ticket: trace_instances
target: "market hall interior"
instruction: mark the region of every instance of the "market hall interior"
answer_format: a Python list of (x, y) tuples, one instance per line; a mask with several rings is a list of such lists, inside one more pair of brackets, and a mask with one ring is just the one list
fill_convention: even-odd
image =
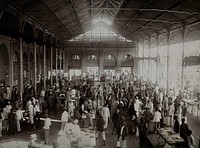
[(199, 147), (199, 130), (200, 72), (200, 1), (194, 0), (171, 0), (165, 1), (151, 0), (34, 0), (0, 0), (0, 7), (0, 129), (0, 147), (17, 147), (52, 147), (83, 147), (119, 147), (124, 148), (141, 147)]

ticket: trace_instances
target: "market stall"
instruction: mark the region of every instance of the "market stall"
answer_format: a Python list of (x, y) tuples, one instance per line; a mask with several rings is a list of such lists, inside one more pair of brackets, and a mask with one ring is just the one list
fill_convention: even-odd
[(78, 146), (82, 148), (87, 148), (85, 147), (90, 148), (91, 148), (95, 147), (96, 143), (95, 131), (88, 128), (82, 128), (81, 130), (80, 137), (81, 137), (78, 141)]

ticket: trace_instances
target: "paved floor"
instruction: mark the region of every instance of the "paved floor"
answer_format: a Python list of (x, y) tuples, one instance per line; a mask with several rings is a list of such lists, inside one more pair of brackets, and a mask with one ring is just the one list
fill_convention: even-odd
[[(20, 133), (16, 133), (15, 135), (10, 135), (12, 136), (7, 135), (7, 134), (0, 138), (0, 141), (15, 138), (21, 139), (25, 141), (29, 141), (29, 136), (34, 133), (36, 133), (38, 136), (38, 142), (42, 141), (44, 140), (43, 135), (43, 131), (41, 127), (40, 129), (28, 131), (27, 130)], [(198, 148), (199, 141), (200, 135), (200, 118), (198, 118), (194, 116), (189, 114), (188, 117), (188, 124), (190, 128), (193, 132), (193, 134), (195, 138), (196, 143), (196, 147), (194, 148)], [(101, 139), (97, 140), (97, 144), (95, 148), (116, 148), (117, 135), (111, 135), (112, 125), (113, 124), (109, 123), (109, 127), (106, 133), (107, 142), (106, 140), (106, 146), (100, 146), (102, 145), (102, 141), (100, 140)], [(50, 145), (53, 145), (53, 142), (57, 140), (57, 135), (60, 129), (60, 123), (54, 122), (53, 121), (50, 131)], [(139, 138), (134, 135), (130, 134), (127, 138), (127, 148), (139, 148)], [(50, 115), (50, 118), (55, 119), (59, 119), (61, 115), (61, 111), (59, 111), (57, 115)]]
[[(2, 135), (4, 136), (0, 138), (0, 141), (4, 141), (5, 140), (17, 138), (18, 139), (26, 141), (29, 141), (29, 136), (34, 133), (36, 133), (38, 136), (38, 142), (44, 141), (44, 134), (42, 128), (35, 130), (29, 130), (23, 131), (20, 133), (15, 133), (15, 134), (10, 136), (5, 133), (5, 135)], [(112, 135), (112, 124), (110, 121), (109, 124), (107, 131), (106, 129), (106, 137), (107, 141), (106, 142), (106, 146), (102, 146), (102, 141), (101, 139), (97, 139), (95, 148), (116, 148), (117, 139), (117, 135)], [(50, 136), (49, 145), (53, 145), (53, 142), (57, 140), (57, 135), (60, 129), (60, 126), (61, 124), (57, 122), (52, 122), (52, 125), (50, 131)], [(134, 148), (139, 148), (139, 141), (138, 137), (135, 136), (130, 134), (127, 138), (127, 148), (133, 148), (133, 144), (134, 146)], [(53, 119), (60, 119), (61, 115), (62, 112), (60, 110), (57, 115), (50, 115), (50, 118)]]

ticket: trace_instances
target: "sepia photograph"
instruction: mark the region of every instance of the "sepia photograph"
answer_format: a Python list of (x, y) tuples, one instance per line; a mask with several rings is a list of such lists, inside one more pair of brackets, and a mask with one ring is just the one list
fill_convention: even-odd
[(200, 148), (200, 0), (0, 0), (0, 148)]

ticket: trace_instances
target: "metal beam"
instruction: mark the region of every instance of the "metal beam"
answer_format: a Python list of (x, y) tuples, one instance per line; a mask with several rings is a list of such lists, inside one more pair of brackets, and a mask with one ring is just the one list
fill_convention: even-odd
[(170, 64), (169, 60), (170, 56), (170, 31), (168, 28), (167, 39), (167, 94), (169, 91), (169, 79), (170, 75), (169, 70)]
[(79, 18), (76, 11), (75, 5), (73, 1), (74, 0), (69, 1), (71, 2), (71, 5), (73, 9), (74, 14), (78, 23), (81, 28), (82, 31), (83, 29), (80, 22)]
[[(171, 10), (165, 9), (153, 8), (155, 9), (150, 9), (146, 8), (148, 9), (133, 8), (120, 8), (120, 10), (129, 11), (144, 11), (153, 12), (157, 12), (172, 13), (182, 14), (193, 15), (200, 15), (200, 13), (198, 12), (196, 12), (194, 11), (195, 12), (185, 11)], [(114, 9), (111, 7), (107, 8), (94, 8), (94, 10), (103, 9)], [(88, 9), (90, 9), (89, 7)]]
[[(120, 32), (124, 27), (125, 26), (133, 19), (137, 16), (140, 11), (141, 10), (138, 10), (137, 13), (133, 14), (133, 16), (127, 21), (126, 22), (123, 26), (120, 26), (122, 27), (118, 29), (120, 30), (117, 32)], [(141, 9), (145, 8), (152, 0), (149, 0), (148, 2), (142, 5), (139, 9)]]
[(8, 6), (12, 9), (16, 10), (17, 12), (22, 13), (32, 20), (32, 21), (37, 23), (41, 25), (39, 26), (42, 26), (49, 30), (51, 33), (56, 35), (60, 37), (58, 34), (51, 29), (47, 27), (47, 26), (37, 19), (29, 14), (24, 12), (22, 9), (13, 3), (9, 3)]
[(65, 25), (54, 12), (50, 6), (44, 1), (46, 0), (43, 0), (46, 5), (49, 9), (55, 16), (58, 20), (58, 21), (62, 23), (65, 29), (72, 35), (73, 33), (69, 30), (68, 29)]
[[(142, 26), (135, 30), (126, 35), (126, 37), (130, 35), (131, 34), (133, 34), (137, 31), (141, 29), (142, 29), (143, 26), (146, 26), (153, 22), (154, 20), (158, 19), (164, 15), (165, 13), (166, 12), (162, 12), (162, 13), (153, 18), (153, 20), (149, 22), (148, 22)], [(168, 10), (170, 10), (176, 7), (182, 3), (180, 2), (175, 3), (173, 6), (172, 6), (167, 9)]]
[[(176, 24), (180, 24), (182, 22), (175, 21), (171, 21), (159, 19), (153, 20), (155, 19), (143, 18), (140, 18), (136, 19), (131, 19), (132, 22), (133, 20), (134, 22), (137, 21), (146, 21), (147, 22), (152, 21), (162, 23)], [(131, 18), (116, 18), (115, 21), (124, 21), (131, 20), (129, 19)]]

